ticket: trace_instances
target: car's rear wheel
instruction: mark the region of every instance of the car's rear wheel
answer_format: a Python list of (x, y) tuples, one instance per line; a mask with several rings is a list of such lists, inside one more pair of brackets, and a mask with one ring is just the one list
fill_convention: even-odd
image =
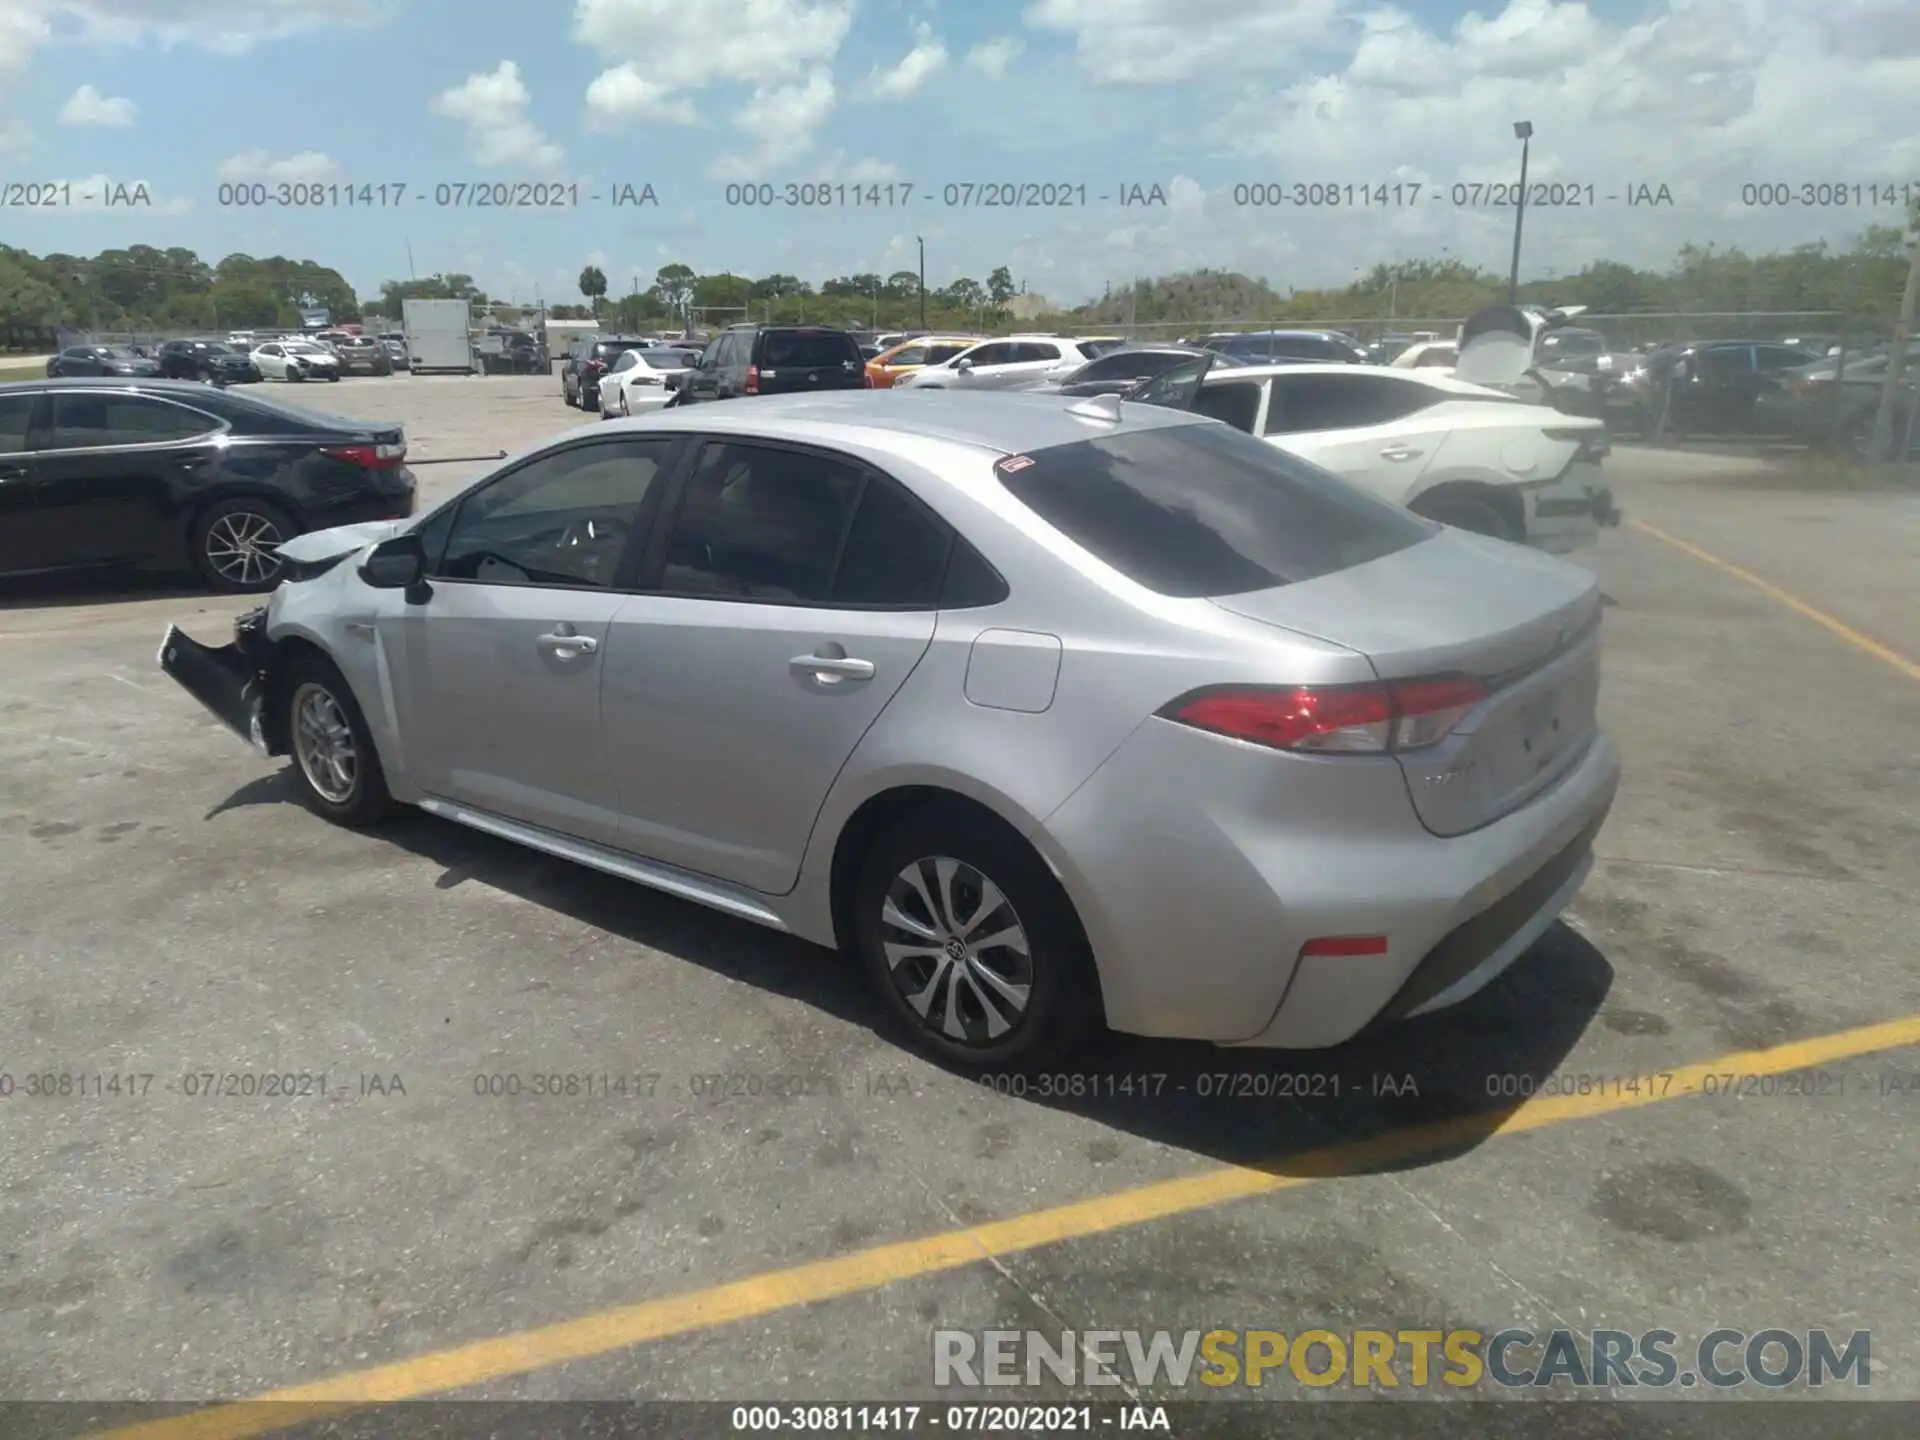
[(1038, 855), (1017, 835), (966, 811), (935, 807), (909, 815), (881, 835), (866, 858), (853, 894), (854, 949), (889, 1011), (915, 1045), (946, 1062), (975, 1070), (1057, 1064), (1071, 1057), (1100, 1023), (1102, 1012), (1093, 960), (1070, 903)]
[(305, 803), (325, 819), (352, 829), (378, 824), (395, 806), (363, 714), (339, 670), (323, 656), (312, 653), (294, 662), (285, 677), (282, 692), (286, 698), (285, 731), (294, 762), (293, 772)]
[(249, 497), (217, 502), (197, 516), (190, 537), (192, 563), (211, 587), (226, 593), (252, 593), (272, 589), (282, 575), (283, 563), (273, 550), (296, 535), (297, 527), (284, 511), (269, 502)]

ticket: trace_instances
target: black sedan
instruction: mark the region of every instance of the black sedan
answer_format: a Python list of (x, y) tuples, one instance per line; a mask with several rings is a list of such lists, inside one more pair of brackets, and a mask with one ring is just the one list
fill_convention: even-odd
[(80, 345), (66, 348), (48, 360), (46, 367), (48, 378), (119, 376), (124, 377), (159, 377), (162, 367), (154, 360), (142, 355), (130, 346), (102, 345)]
[(1048, 392), (1080, 397), (1123, 393), (1179, 364), (1213, 353), (1215, 368), (1237, 367), (1245, 363), (1238, 358), (1194, 347), (1141, 345), (1124, 347), (1110, 351), (1090, 361), (1053, 386), (1041, 387)]
[(283, 576), (275, 547), (303, 531), (411, 515), (416, 483), (405, 463), (406, 442), (400, 426), (324, 415), (247, 393), (176, 381), (94, 379), (0, 383), (0, 576), (103, 567), (192, 568), (214, 589), (234, 593), (270, 590)]
[(202, 381), (218, 385), (257, 382), (263, 377), (248, 355), (222, 343), (202, 340), (177, 340), (167, 342), (159, 348), (158, 359), (160, 373), (164, 378)]

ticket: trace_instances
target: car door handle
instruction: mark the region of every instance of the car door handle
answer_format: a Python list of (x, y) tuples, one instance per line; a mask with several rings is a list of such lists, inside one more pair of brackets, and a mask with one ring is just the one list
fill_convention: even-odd
[(1395, 445), (1384, 448), (1380, 451), (1381, 458), (1393, 461), (1402, 461), (1418, 458), (1424, 451), (1400, 445)]
[(870, 661), (851, 657), (818, 655), (798, 655), (790, 660), (790, 667), (795, 673), (832, 681), (843, 679), (864, 680), (871, 679), (875, 674), (875, 665)]
[(595, 653), (598, 648), (598, 641), (591, 637), (583, 636), (573, 632), (572, 627), (562, 624), (553, 632), (540, 635), (536, 640), (542, 649), (562, 659), (568, 659)]

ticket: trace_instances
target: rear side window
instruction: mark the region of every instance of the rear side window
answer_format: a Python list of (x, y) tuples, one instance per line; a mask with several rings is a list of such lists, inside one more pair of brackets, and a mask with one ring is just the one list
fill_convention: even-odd
[(892, 480), (875, 477), (868, 480), (842, 551), (832, 595), (835, 604), (851, 606), (889, 606), (936, 609), (954, 537), (950, 528)]
[(25, 449), (26, 437), (37, 396), (33, 393), (0, 394), (0, 454), (17, 453)]
[(865, 478), (855, 467), (814, 453), (760, 445), (708, 444), (687, 490), (669, 542), (662, 585), (670, 593), (718, 598), (830, 604), (840, 550)]
[(1371, 374), (1279, 375), (1271, 381), (1271, 397), (1265, 430), (1268, 435), (1364, 428), (1400, 420), (1432, 405), (1440, 396), (1426, 384)]
[(1005, 488), (1054, 528), (1127, 578), (1159, 594), (1177, 597), (1225, 596), (1305, 581), (1363, 564), (1412, 546), (1435, 533), (1432, 526), (1271, 445), (1222, 426), (1189, 423), (1082, 441), (1033, 452), (1024, 466), (1002, 461), (996, 469)]
[(765, 368), (827, 368), (849, 363), (863, 366), (864, 357), (850, 335), (832, 331), (794, 331), (768, 330), (761, 337), (759, 365)]
[(1234, 381), (1229, 383), (1204, 385), (1195, 399), (1192, 408), (1195, 412), (1223, 422), (1249, 434), (1253, 433), (1258, 420), (1262, 386), (1256, 381)]

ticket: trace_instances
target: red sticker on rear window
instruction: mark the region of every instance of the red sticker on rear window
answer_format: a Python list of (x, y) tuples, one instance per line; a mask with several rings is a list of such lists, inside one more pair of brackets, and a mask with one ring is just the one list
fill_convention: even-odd
[(1003, 458), (995, 467), (1003, 473), (1014, 473), (1030, 466), (1036, 462), (1031, 457), (1020, 454)]

